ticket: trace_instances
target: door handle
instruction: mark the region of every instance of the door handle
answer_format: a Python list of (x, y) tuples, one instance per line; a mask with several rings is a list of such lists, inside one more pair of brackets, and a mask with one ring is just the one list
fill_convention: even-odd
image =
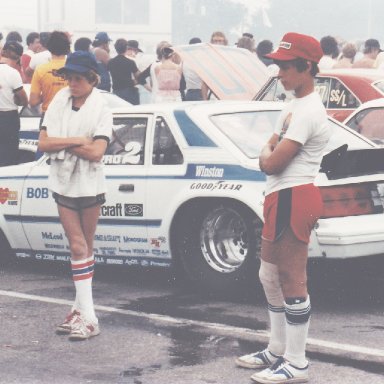
[(134, 184), (122, 184), (120, 185), (118, 190), (122, 192), (134, 192)]

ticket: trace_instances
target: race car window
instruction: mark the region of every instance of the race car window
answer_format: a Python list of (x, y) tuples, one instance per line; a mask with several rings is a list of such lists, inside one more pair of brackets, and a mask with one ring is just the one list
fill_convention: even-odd
[(357, 108), (360, 104), (356, 98), (347, 88), (342, 82), (337, 79), (330, 79), (331, 83), (329, 95), (328, 106), (327, 108), (332, 109), (352, 109)]
[(211, 116), (211, 120), (222, 133), (249, 158), (257, 158), (265, 144), (272, 135), (280, 111), (254, 111), (250, 112), (229, 113)]
[(331, 79), (322, 77), (317, 77), (316, 76), (314, 86), (315, 84), (315, 89), (319, 94), (326, 109), (327, 107), (328, 109), (328, 101), (329, 95), (330, 83)]
[(107, 164), (122, 165), (126, 164), (137, 165), (144, 165), (144, 156), (145, 140), (148, 123), (148, 119), (141, 117), (133, 117), (131, 118), (115, 118), (111, 140), (104, 156), (104, 163)]
[(382, 145), (384, 144), (384, 108), (370, 108), (361, 111), (357, 114), (351, 118), (351, 119), (347, 124), (348, 126), (376, 143)]
[(152, 159), (152, 163), (155, 165), (165, 165), (183, 164), (183, 156), (179, 148), (169, 127), (165, 121), (162, 117), (158, 117), (156, 121), (154, 137)]
[(261, 96), (260, 100), (267, 101), (282, 101), (287, 102), (293, 99), (294, 97), (293, 93), (290, 91), (286, 91), (283, 86), (280, 80), (276, 78), (274, 78), (269, 87), (266, 89), (265, 93)]
[(379, 90), (380, 92), (384, 94), (384, 81), (378, 81), (374, 83), (373, 86)]

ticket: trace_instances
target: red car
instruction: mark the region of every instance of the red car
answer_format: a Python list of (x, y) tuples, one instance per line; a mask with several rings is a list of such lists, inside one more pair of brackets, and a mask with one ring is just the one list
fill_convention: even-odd
[[(384, 95), (384, 73), (377, 70), (343, 69), (323, 71), (316, 76), (316, 80), (315, 87), (322, 97), (325, 106), (329, 115), (338, 120), (343, 121), (358, 107), (363, 103), (373, 99), (382, 98)], [(291, 92), (285, 91), (281, 83), (277, 77), (272, 77), (268, 81), (257, 95), (255, 100), (278, 101), (288, 101), (293, 97)]]

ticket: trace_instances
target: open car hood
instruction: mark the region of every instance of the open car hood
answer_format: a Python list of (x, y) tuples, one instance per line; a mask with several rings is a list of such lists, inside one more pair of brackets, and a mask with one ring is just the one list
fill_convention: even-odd
[(334, 180), (349, 177), (360, 176), (384, 173), (384, 148), (374, 148), (354, 150), (348, 150), (348, 145), (344, 143), (344, 145), (336, 149), (324, 156), (321, 165), (320, 172), (326, 173), (328, 180)]
[(182, 59), (189, 67), (193, 69), (212, 91), (218, 99), (225, 100), (252, 100), (269, 78), (270, 74), (266, 66), (258, 59), (257, 55), (245, 49), (234, 47), (214, 45), (207, 43), (186, 45), (175, 47), (175, 49)]

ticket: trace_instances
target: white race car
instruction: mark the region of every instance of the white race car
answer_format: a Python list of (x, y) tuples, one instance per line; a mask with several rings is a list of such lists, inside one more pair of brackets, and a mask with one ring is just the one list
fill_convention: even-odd
[[(259, 252), (265, 182), (265, 174), (259, 170), (258, 159), (261, 148), (270, 136), (282, 106), (277, 102), (211, 102), (147, 105), (126, 108), (114, 111), (114, 134), (104, 158), (104, 163), (108, 186), (107, 202), (103, 205), (94, 244), (97, 263), (127, 265), (168, 267), (173, 263), (183, 267), (190, 278), (202, 286), (218, 289), (234, 284), (249, 276), (256, 277), (257, 257)], [(344, 258), (384, 253), (384, 227), (383, 198), (384, 174), (382, 170), (383, 161), (376, 163), (371, 159), (383, 156), (380, 147), (330, 118), (333, 132), (323, 166), (315, 182), (321, 187), (326, 209), (311, 236), (310, 257)], [(21, 258), (32, 258), (42, 260), (69, 260), (69, 248), (47, 181), (49, 166), (45, 155), (37, 161), (0, 168), (0, 229), (3, 247), (10, 246), (12, 253)]]

